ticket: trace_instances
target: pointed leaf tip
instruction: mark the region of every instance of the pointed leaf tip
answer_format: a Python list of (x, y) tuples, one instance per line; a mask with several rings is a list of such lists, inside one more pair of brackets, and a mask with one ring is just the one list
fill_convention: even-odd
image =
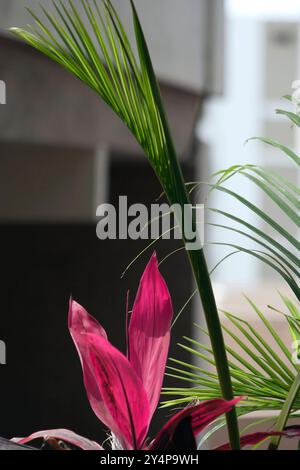
[(76, 345), (78, 335), (89, 333), (94, 333), (99, 335), (107, 339), (107, 335), (104, 329), (97, 320), (86, 311), (80, 304), (75, 301), (70, 296), (69, 307), (68, 319), (68, 323), (69, 331)]
[(142, 276), (134, 304), (129, 329), (129, 356), (131, 364), (142, 381), (147, 393), (150, 405), (152, 416), (157, 406), (161, 391), (169, 348), (171, 323), (173, 315), (173, 311), (171, 299), (167, 286), (158, 268), (158, 263), (156, 253), (154, 252)]

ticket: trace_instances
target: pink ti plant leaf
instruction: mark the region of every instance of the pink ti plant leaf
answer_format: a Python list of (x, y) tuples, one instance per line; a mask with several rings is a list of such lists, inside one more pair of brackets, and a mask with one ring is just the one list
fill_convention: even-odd
[(84, 380), (86, 391), (92, 408), (97, 417), (112, 431), (122, 448), (129, 450), (142, 448), (149, 427), (149, 404), (145, 390), (140, 379), (125, 356), (110, 344), (105, 338), (92, 334), (84, 334), (77, 343), (77, 347), (81, 351)]
[[(222, 399), (211, 400), (183, 410), (170, 419), (150, 445), (145, 444), (151, 419), (159, 400), (166, 364), (170, 340), (170, 332), (173, 313), (170, 295), (164, 280), (159, 272), (156, 254), (154, 252), (143, 274), (134, 304), (128, 332), (128, 358), (119, 351), (108, 341), (106, 333), (102, 326), (81, 306), (76, 302), (70, 299), (68, 326), (80, 358), (87, 395), (92, 408), (97, 417), (112, 431), (112, 440), (115, 448), (130, 450), (135, 449), (170, 449), (174, 448), (189, 449), (196, 448), (195, 436), (220, 415), (229, 411), (241, 398), (227, 402)], [(102, 446), (65, 430), (40, 431), (26, 438), (18, 439), (18, 443), (26, 443), (41, 437), (60, 439), (85, 450), (100, 450)]]
[(15, 438), (11, 440), (20, 444), (25, 444), (32, 441), (39, 439), (43, 439), (46, 441), (50, 438), (54, 438), (65, 442), (70, 444), (83, 450), (103, 450), (102, 446), (95, 442), (81, 436), (71, 431), (64, 429), (56, 429), (52, 430), (48, 430), (36, 432), (25, 438)]
[(129, 327), (128, 342), (129, 340), (129, 360), (138, 375), (141, 379), (147, 394), (150, 406), (150, 419), (158, 406), (165, 370), (170, 342), (170, 330), (173, 313), (172, 304), (169, 292), (165, 282), (159, 271), (156, 254), (154, 253), (147, 266), (141, 279), (139, 287), (134, 304)]
[[(128, 355), (130, 364), (125, 361), (124, 356), (112, 347), (108, 341), (93, 338), (93, 342), (97, 342), (103, 356), (108, 353), (107, 357), (111, 359), (112, 351), (119, 361), (109, 362), (116, 365), (109, 369), (110, 375), (106, 369), (106, 375), (102, 374), (102, 380), (100, 384), (107, 378), (107, 383), (102, 390), (107, 390), (108, 381), (111, 385), (110, 390), (119, 390), (119, 386), (114, 386), (112, 373), (117, 370), (118, 366), (127, 367), (127, 374), (118, 372), (114, 377), (114, 381), (125, 391), (129, 388), (129, 384), (120, 384), (118, 378), (127, 377), (135, 380), (135, 386), (131, 388), (129, 395), (131, 399), (128, 403), (132, 403), (135, 397), (140, 398), (137, 402), (137, 412), (144, 415), (148, 414), (147, 419), (148, 425), (142, 429), (146, 434), (150, 422), (159, 400), (166, 364), (170, 340), (170, 330), (173, 313), (170, 295), (165, 282), (158, 269), (158, 264), (155, 252), (149, 262), (142, 276), (134, 305), (128, 333)], [(136, 436), (132, 426), (131, 437), (127, 436), (124, 441), (124, 433), (120, 432), (123, 417), (118, 424), (111, 416), (113, 406), (108, 413), (107, 406), (113, 399), (113, 393), (104, 399), (105, 394), (95, 385), (94, 375), (91, 371), (91, 361), (99, 366), (101, 357), (91, 350), (90, 338), (86, 336), (87, 331), (94, 332), (96, 336), (106, 339), (106, 334), (102, 326), (77, 303), (71, 299), (69, 313), (69, 329), (79, 354), (83, 368), (85, 385), (91, 405), (96, 415), (110, 428), (124, 448), (134, 448), (141, 447), (140, 436)], [(126, 419), (123, 424), (124, 430), (136, 415), (134, 408), (127, 408)], [(115, 416), (123, 415), (114, 403), (116, 410)], [(147, 396), (147, 400), (142, 401), (144, 392)], [(120, 399), (120, 403), (127, 403), (126, 401)], [(146, 404), (141, 408), (140, 403)], [(102, 360), (102, 370), (104, 365)], [(117, 391), (116, 396), (120, 395)]]
[(77, 340), (76, 338), (85, 333), (93, 333), (103, 337), (107, 340), (107, 335), (104, 329), (95, 318), (88, 314), (88, 312), (80, 305), (71, 298), (69, 303), (68, 326), (71, 336), (75, 344), (77, 344)]
[[(277, 432), (273, 431), (267, 432), (258, 432), (246, 435), (241, 437), (241, 448), (248, 446), (255, 445), (259, 444), (271, 437), (275, 436), (279, 436), (291, 439), (295, 438), (296, 439), (300, 439), (300, 426), (290, 426), (285, 428), (284, 432)], [(222, 451), (226, 451), (230, 450), (229, 442), (213, 450)]]
[[(150, 446), (150, 450), (167, 450), (173, 448), (172, 442), (175, 434), (182, 422), (188, 419), (190, 429), (191, 429), (195, 440), (196, 436), (211, 423), (217, 418), (223, 414), (231, 410), (234, 405), (242, 399), (241, 397), (229, 401), (219, 398), (206, 401), (192, 407), (188, 407), (184, 409), (171, 418), (164, 426)], [(185, 427), (184, 433), (188, 431), (188, 427)]]

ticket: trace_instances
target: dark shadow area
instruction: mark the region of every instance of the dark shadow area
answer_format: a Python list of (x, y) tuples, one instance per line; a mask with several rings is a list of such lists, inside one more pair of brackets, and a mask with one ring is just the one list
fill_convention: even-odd
[[(148, 242), (142, 241), (99, 241), (96, 236), (96, 223), (73, 225), (2, 225), (0, 229), (1, 289), (1, 304), (0, 337), (7, 344), (7, 366), (1, 366), (0, 434), (4, 437), (22, 436), (42, 429), (64, 427), (101, 442), (106, 438), (103, 427), (91, 411), (83, 385), (80, 363), (67, 329), (68, 301), (70, 294), (101, 322), (108, 332), (110, 340), (124, 351), (125, 341), (125, 307), (126, 293), (129, 288), (132, 305), (140, 276), (151, 254), (152, 249), (134, 265), (124, 279), (120, 278), (124, 268)], [(146, 160), (130, 162), (114, 159), (111, 168), (110, 202), (116, 203), (118, 195), (128, 195), (129, 202), (143, 202), (150, 205), (160, 193), (160, 188)], [(167, 281), (173, 300), (175, 313), (180, 309), (192, 291), (191, 275), (184, 253), (180, 252), (163, 263), (161, 270)], [(182, 358), (186, 357), (175, 344), (185, 334), (190, 334), (191, 310), (189, 306), (173, 330), (170, 355)], [(179, 245), (177, 241), (164, 241), (156, 245), (160, 259)], [(154, 421), (154, 429), (170, 414), (170, 410), (160, 410)]]

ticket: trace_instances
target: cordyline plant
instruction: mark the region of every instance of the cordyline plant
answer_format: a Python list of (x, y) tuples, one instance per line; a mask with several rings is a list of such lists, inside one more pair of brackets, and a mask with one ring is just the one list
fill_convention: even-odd
[[(219, 398), (200, 403), (182, 410), (170, 419), (153, 441), (147, 437), (150, 423), (159, 401), (170, 341), (170, 330), (173, 313), (170, 295), (164, 280), (159, 272), (157, 260), (154, 252), (142, 276), (130, 319), (127, 323), (127, 355), (125, 356), (110, 343), (103, 327), (81, 306), (72, 299), (70, 301), (68, 326), (79, 355), (83, 371), (83, 376), (88, 399), (95, 414), (107, 427), (110, 431), (109, 439), (113, 450), (163, 450), (167, 449), (186, 450), (196, 449), (195, 437), (212, 422), (221, 415), (229, 411), (241, 398), (228, 401)], [(37, 432), (28, 437), (13, 440), (21, 445), (42, 438), (58, 449), (60, 440), (85, 450), (102, 450), (102, 446), (65, 429), (57, 429)]]
[[(197, 450), (196, 439), (197, 435), (241, 400), (242, 396), (229, 401), (219, 398), (203, 401), (183, 409), (169, 420), (153, 440), (148, 437), (149, 426), (159, 401), (170, 341), (170, 330), (173, 313), (170, 295), (164, 280), (159, 271), (155, 252), (149, 262), (142, 276), (130, 318), (126, 323), (127, 355), (125, 356), (110, 343), (105, 330), (81, 305), (71, 299), (69, 307), (68, 324), (69, 330), (79, 355), (82, 367), (85, 387), (90, 404), (95, 414), (110, 431), (109, 440), (112, 450)], [(85, 450), (103, 450), (103, 446), (66, 429), (56, 429), (36, 432), (28, 437), (13, 439), (14, 443), (22, 445), (42, 438), (48, 445), (56, 450), (69, 450), (73, 447)], [(243, 436), (241, 442), (243, 447), (260, 443), (271, 436), (277, 437), (282, 435), (292, 438), (300, 436), (299, 428), (293, 427), (281, 433), (257, 433)], [(230, 444), (227, 443), (214, 450), (230, 450)]]
[[(130, 1), (132, 9), (138, 58), (135, 54), (119, 17), (110, 0), (79, 0), (83, 15), (71, 0), (52, 0), (53, 12), (42, 7), (43, 19), (34, 12), (30, 12), (36, 24), (27, 30), (12, 27), (13, 32), (29, 44), (61, 65), (91, 88), (106, 102), (128, 127), (143, 149), (151, 164), (171, 205), (176, 204), (191, 206), (190, 200), (174, 145), (147, 45), (134, 3)], [(234, 398), (223, 336), (213, 291), (203, 249), (187, 251), (202, 304), (216, 365), (217, 372), (223, 398), (230, 401)], [(234, 406), (227, 416), (229, 437), (232, 449), (240, 449), (236, 412)]]

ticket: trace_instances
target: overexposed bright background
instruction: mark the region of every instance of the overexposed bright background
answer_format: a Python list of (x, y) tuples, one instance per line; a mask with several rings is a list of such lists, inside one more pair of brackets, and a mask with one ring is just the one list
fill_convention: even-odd
[[(254, 136), (270, 137), (294, 149), (299, 151), (299, 134), (286, 119), (275, 114), (275, 108), (289, 108), (289, 104), (282, 99), (283, 95), (291, 93), (291, 82), (300, 76), (299, 60), (300, 54), (299, 28), (300, 14), (300, 3), (292, 0), (255, 1), (241, 0), (226, 0), (225, 5), (224, 22), (225, 26), (224, 49), (224, 68), (223, 93), (210, 97), (205, 106), (204, 117), (199, 121), (198, 132), (200, 140), (206, 143), (208, 167), (210, 174), (235, 164), (249, 163), (263, 165), (284, 175), (297, 184), (300, 179), (292, 163), (278, 152), (261, 144), (251, 142), (245, 145), (247, 139)], [(232, 297), (233, 290), (258, 289), (266, 293), (268, 286), (281, 281), (274, 273), (256, 260), (244, 255), (238, 255), (229, 259), (213, 276), (220, 292), (226, 291)], [(258, 205), (261, 209), (272, 212), (273, 206), (254, 185), (243, 178), (236, 178), (228, 186)], [(239, 203), (227, 199), (217, 192), (209, 202), (214, 207), (222, 207), (253, 223), (260, 224), (259, 220)], [(214, 248), (210, 250), (211, 263), (216, 263), (225, 253), (225, 248)], [(280, 221), (296, 236), (300, 235), (284, 216)], [(239, 237), (232, 233), (222, 235), (222, 241), (239, 241)], [(215, 230), (208, 233), (208, 241), (215, 237)]]

